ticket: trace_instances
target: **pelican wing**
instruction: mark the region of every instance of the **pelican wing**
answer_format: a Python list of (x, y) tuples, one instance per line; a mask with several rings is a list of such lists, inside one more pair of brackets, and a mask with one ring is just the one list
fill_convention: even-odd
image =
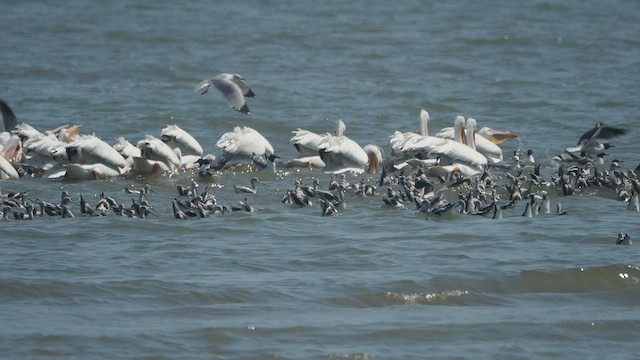
[(352, 170), (362, 172), (369, 159), (367, 154), (356, 142), (345, 136), (328, 136), (325, 142), (322, 143), (319, 147), (319, 153), (321, 158), (325, 163), (328, 169), (334, 168), (348, 171)]
[(307, 130), (298, 129), (295, 131), (293, 131), (294, 136), (290, 139), (290, 143), (292, 143), (298, 152), (303, 156), (312, 156), (317, 155), (319, 146), (325, 139), (326, 135), (320, 135)]
[(54, 149), (66, 144), (47, 136), (41, 133), (36, 133), (23, 141), (23, 148), (26, 155), (31, 156), (35, 156), (50, 157), (51, 151)]

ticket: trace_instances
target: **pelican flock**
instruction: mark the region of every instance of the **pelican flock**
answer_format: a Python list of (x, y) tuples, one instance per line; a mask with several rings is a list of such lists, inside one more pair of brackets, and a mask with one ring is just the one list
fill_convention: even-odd
[[(268, 171), (284, 176), (294, 174), (293, 187), (284, 191), (279, 206), (308, 207), (318, 206), (320, 216), (336, 216), (348, 210), (347, 202), (368, 198), (379, 198), (379, 206), (433, 217), (471, 215), (502, 219), (510, 209), (522, 209), (513, 213), (526, 217), (551, 216), (551, 200), (556, 197), (556, 215), (570, 215), (571, 211), (562, 208), (559, 198), (573, 195), (586, 188), (608, 188), (616, 199), (627, 204), (626, 210), (640, 212), (640, 167), (623, 171), (623, 161), (615, 158), (608, 167), (603, 166), (605, 151), (613, 147), (608, 141), (626, 134), (626, 129), (598, 123), (579, 138), (576, 146), (569, 146), (549, 164), (542, 164), (534, 159), (533, 150), (517, 151), (511, 156), (504, 155), (501, 146), (519, 135), (509, 131), (494, 130), (471, 117), (455, 116), (452, 126), (447, 120), (438, 121), (442, 129), (432, 133), (431, 116), (427, 110), (420, 110), (418, 117), (418, 131), (395, 131), (384, 146), (369, 144), (362, 146), (346, 135), (346, 123), (339, 119), (333, 132), (320, 133), (298, 128), (288, 142), (295, 148), (298, 157), (276, 163), (278, 157), (270, 141), (252, 127), (236, 126), (223, 133), (215, 143), (214, 153), (207, 153), (196, 137), (176, 124), (169, 124), (154, 134), (148, 134), (139, 139), (117, 138), (113, 145), (93, 134), (80, 134), (81, 124), (65, 125), (43, 132), (19, 120), (6, 102), (0, 100), (5, 132), (0, 133), (0, 179), (43, 178), (58, 181), (104, 179), (109, 178), (132, 179), (145, 184), (137, 190), (125, 188), (127, 196), (139, 196), (129, 201), (118, 201), (104, 193), (72, 199), (68, 192), (63, 191), (59, 202), (46, 202), (23, 191), (0, 193), (3, 208), (0, 214), (3, 219), (30, 220), (48, 216), (61, 217), (112, 215), (142, 218), (163, 216), (150, 202), (157, 194), (151, 194), (149, 181), (185, 174), (193, 178), (189, 185), (177, 185), (178, 195), (171, 202), (171, 212), (176, 219), (203, 218), (237, 212), (258, 212), (270, 204), (255, 204), (258, 184), (257, 172)], [(204, 95), (212, 85), (221, 92), (232, 108), (242, 114), (250, 114), (245, 98), (255, 96), (241, 75), (223, 73), (201, 83), (195, 89)], [(251, 186), (233, 184), (233, 192), (242, 196), (234, 205), (222, 205), (217, 200), (213, 191), (227, 191), (214, 185), (222, 178), (237, 173), (253, 174), (246, 180)], [(296, 175), (306, 173), (314, 180), (309, 185)], [(363, 177), (360, 181), (349, 183), (347, 174)], [(330, 178), (325, 188), (321, 187), (320, 175)], [(625, 232), (618, 242), (632, 243)], [(209, 183), (203, 191), (199, 191), (198, 181)], [(388, 158), (383, 157), (385, 145), (390, 149)], [(94, 206), (90, 202), (93, 197), (98, 198)], [(541, 169), (551, 170), (548, 176)]]

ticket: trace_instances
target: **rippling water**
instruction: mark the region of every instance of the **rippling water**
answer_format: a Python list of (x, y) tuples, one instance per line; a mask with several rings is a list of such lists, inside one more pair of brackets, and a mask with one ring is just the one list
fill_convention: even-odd
[[(456, 214), (435, 219), (413, 211), (384, 208), (380, 197), (347, 197), (348, 207), (337, 217), (323, 218), (318, 207), (298, 209), (279, 202), (296, 178), (328, 184), (329, 176), (315, 170), (290, 173), (221, 173), (214, 189), (218, 201), (230, 204), (242, 199), (229, 188), (258, 174), (263, 183), (252, 199), (259, 211), (181, 222), (170, 215), (176, 184), (188, 184), (191, 174), (149, 180), (155, 192), (148, 197), (158, 215), (147, 219), (108, 217), (2, 222), (0, 265), (0, 354), (7, 358), (329, 358), (338, 359), (411, 358), (632, 358), (640, 356), (635, 340), (640, 327), (637, 245), (614, 246), (617, 232), (639, 236), (638, 213), (629, 211), (610, 189), (587, 189), (567, 198), (552, 190), (553, 203), (561, 201), (569, 216), (540, 215), (522, 218), (523, 204), (505, 212), (502, 220)], [(6, 1), (0, 3), (3, 38), (0, 97), (8, 101), (20, 119), (43, 131), (65, 123), (83, 123), (83, 133), (94, 133), (112, 144), (119, 135), (133, 142), (174, 122), (195, 135), (207, 152), (215, 152), (214, 141), (238, 124), (254, 127), (270, 140), (283, 160), (296, 156), (287, 140), (298, 126), (317, 132), (330, 131), (338, 118), (346, 122), (349, 136), (361, 143), (376, 143), (386, 147), (392, 131), (415, 131), (419, 108), (429, 109), (434, 129), (450, 125), (456, 114), (475, 117), (480, 124), (521, 133), (521, 139), (503, 145), (504, 151), (533, 149), (548, 174), (555, 170), (550, 158), (572, 144), (597, 121), (629, 128), (629, 134), (615, 140), (608, 159), (622, 158), (627, 169), (638, 165), (637, 123), (640, 8), (638, 1), (613, 1), (447, 2), (404, 1), (397, 4), (363, 2), (181, 2), (69, 1), (63, 5), (44, 1)], [(82, 182), (57, 182), (41, 179), (2, 181), (2, 191), (29, 190), (32, 197), (54, 201), (63, 189), (94, 201), (102, 191), (122, 201), (130, 201), (123, 187), (139, 187), (148, 180), (122, 179)], [(220, 72), (242, 73), (258, 96), (250, 100), (251, 117), (235, 114), (216, 92), (203, 97), (191, 91), (198, 82)], [(351, 176), (349, 180), (374, 182), (376, 177)]]

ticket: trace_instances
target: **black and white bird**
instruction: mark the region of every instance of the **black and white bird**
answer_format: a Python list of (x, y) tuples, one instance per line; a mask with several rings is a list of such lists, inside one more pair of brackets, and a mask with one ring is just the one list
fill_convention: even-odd
[(246, 83), (244, 77), (238, 74), (222, 73), (208, 80), (203, 81), (196, 87), (194, 91), (202, 91), (201, 95), (206, 94), (212, 85), (221, 92), (231, 107), (238, 112), (247, 115), (251, 113), (246, 102), (246, 97), (254, 97), (255, 94)]
[(587, 155), (598, 155), (604, 153), (604, 151), (614, 146), (608, 143), (603, 143), (599, 140), (614, 138), (626, 134), (627, 129), (609, 126), (605, 126), (599, 121), (593, 128), (583, 134), (580, 138), (576, 146), (567, 148), (566, 151), (571, 153), (578, 152)]
[(631, 245), (632, 243), (630, 235), (627, 233), (620, 232), (618, 235), (618, 238), (616, 242), (617, 245), (622, 245), (620, 244), (627, 245)]

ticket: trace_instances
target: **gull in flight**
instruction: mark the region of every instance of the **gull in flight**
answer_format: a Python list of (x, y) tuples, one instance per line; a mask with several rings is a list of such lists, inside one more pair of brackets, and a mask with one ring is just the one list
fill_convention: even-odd
[(230, 106), (235, 110), (240, 113), (248, 115), (250, 111), (245, 98), (256, 96), (248, 86), (242, 76), (237, 74), (222, 73), (208, 80), (203, 81), (196, 87), (194, 91), (202, 91), (201, 95), (206, 94), (212, 85), (222, 93)]

